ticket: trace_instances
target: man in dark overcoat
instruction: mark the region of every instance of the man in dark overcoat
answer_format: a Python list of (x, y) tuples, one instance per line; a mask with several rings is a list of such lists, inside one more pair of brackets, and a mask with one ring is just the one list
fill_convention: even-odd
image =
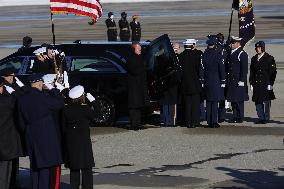
[(184, 96), (185, 110), (185, 118), (186, 126), (189, 128), (193, 128), (199, 126), (200, 122), (200, 114), (199, 110), (200, 106), (200, 102), (201, 84), (199, 78), (199, 73), (201, 66), (202, 51), (196, 49), (196, 46), (197, 40), (193, 39), (187, 39), (184, 43), (185, 50), (180, 54), (180, 60), (182, 67), (183, 74), (182, 83), (182, 92)]
[[(16, 166), (19, 164), (13, 165), (18, 162), (18, 158), (23, 155), (21, 139), (20, 138), (19, 129), (15, 122), (15, 111), (16, 107), (15, 104), (16, 100), (6, 89), (5, 82), (4, 78), (0, 77), (0, 135), (0, 188), (6, 189), (10, 188), (14, 188), (18, 187), (16, 180), (17, 180), (16, 176), (18, 167)], [(10, 180), (14, 178), (14, 181)]]
[(129, 55), (127, 63), (128, 79), (128, 103), (130, 120), (132, 128), (136, 130), (143, 126), (141, 124), (141, 109), (149, 104), (148, 88), (147, 87), (146, 69), (141, 53), (141, 47), (139, 43), (135, 41), (132, 45), (131, 51)]
[(121, 19), (119, 20), (120, 36), (120, 40), (123, 41), (129, 41), (130, 37), (130, 28), (129, 24), (127, 20), (127, 14), (126, 12), (122, 12), (121, 15)]
[(19, 118), (20, 122), (20, 126), (25, 135), (27, 149), (30, 160), (32, 183), (32, 189), (50, 189), (50, 169), (59, 165), (62, 164), (61, 152), (59, 138), (58, 138), (53, 115), (53, 112), (60, 109), (64, 106), (64, 100), (60, 93), (58, 89), (53, 89), (53, 95), (42, 91), (43, 87), (42, 75), (38, 74), (35, 74), (30, 76), (28, 80), (31, 84), (31, 89), (24, 95), (19, 98), (18, 103)]
[(117, 41), (117, 29), (116, 24), (114, 18), (114, 14), (111, 12), (109, 12), (108, 15), (108, 20), (107, 18), (105, 22), (107, 29), (107, 33), (108, 41)]
[(260, 41), (255, 44), (255, 49), (257, 54), (251, 59), (250, 72), (249, 82), (253, 91), (252, 101), (255, 102), (256, 109), (259, 120), (255, 123), (259, 124), (263, 124), (267, 123), (270, 119), (270, 114), (271, 100), (275, 100), (275, 96), (273, 90), (273, 86), (276, 78), (277, 70), (275, 61), (273, 56), (269, 55), (265, 50), (265, 43), (262, 41)]
[(139, 42), (141, 38), (141, 25), (139, 21), (137, 20), (139, 19), (138, 15), (133, 15), (132, 19), (133, 17), (133, 19), (130, 23), (130, 25), (132, 33), (131, 32), (132, 37), (132, 41), (137, 41)]
[(233, 112), (233, 116), (232, 120), (229, 121), (232, 123), (242, 123), (244, 118), (244, 101), (248, 101), (249, 97), (248, 96), (247, 77), (248, 71), (248, 54), (243, 50), (241, 46), (241, 42), (242, 38), (236, 37), (232, 37), (231, 42), (231, 46), (232, 50), (230, 55), (228, 64), (226, 65), (227, 77), (227, 89), (226, 93), (227, 99), (232, 105)]
[(203, 68), (201, 71), (201, 78), (203, 79), (204, 85), (206, 104), (206, 116), (208, 127), (215, 128), (221, 127), (218, 123), (218, 103), (222, 100), (224, 100), (224, 90), (226, 79), (225, 65), (223, 59), (223, 57), (220, 51), (217, 47), (217, 38), (212, 37), (207, 40), (208, 47), (203, 54), (202, 59)]

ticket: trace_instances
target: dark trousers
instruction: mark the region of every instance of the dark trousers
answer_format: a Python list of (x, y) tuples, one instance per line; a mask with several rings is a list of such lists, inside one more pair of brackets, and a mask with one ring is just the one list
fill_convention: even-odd
[(206, 116), (207, 124), (210, 125), (217, 123), (218, 119), (218, 102), (214, 101), (206, 101)]
[(48, 188), (53, 189), (59, 189), (60, 187), (60, 180), (61, 170), (61, 166), (59, 165), (60, 166), (51, 167), (50, 170), (50, 179), (49, 177), (50, 183), (50, 187)]
[(131, 125), (132, 128), (136, 128), (141, 126), (141, 109), (139, 108), (131, 108), (129, 111), (129, 113)]
[(239, 101), (241, 102), (231, 102), (233, 113), (233, 117), (234, 119), (238, 119), (243, 120), (244, 118), (244, 101)]
[(9, 185), (11, 176), (12, 166), (12, 161), (0, 161), (0, 189), (9, 189)]
[(92, 169), (90, 168), (86, 169), (82, 169), (76, 170), (71, 169), (70, 172), (70, 180), (71, 188), (74, 189), (79, 189), (80, 183), (80, 170), (82, 174), (82, 189), (93, 189), (93, 180)]
[(175, 124), (176, 109), (176, 105), (163, 105), (163, 118), (164, 126), (174, 126)]
[(50, 168), (44, 168), (40, 169), (31, 169), (32, 188), (33, 189), (50, 189)]
[(19, 186), (19, 158), (16, 158), (12, 160), (12, 167), (11, 174), (10, 185), (10, 189), (17, 189)]
[(206, 113), (204, 100), (201, 100), (200, 105), (200, 118), (201, 120), (205, 120), (206, 118)]
[(186, 95), (185, 98), (185, 116), (186, 126), (195, 126), (200, 124), (200, 114), (199, 110), (200, 106), (200, 96), (199, 94), (196, 94), (192, 95)]
[(225, 100), (223, 100), (219, 102), (218, 115), (218, 120), (225, 120), (226, 111), (225, 106)]
[(260, 120), (262, 120), (269, 121), (270, 119), (270, 115), (271, 101), (264, 101), (266, 102), (259, 103), (255, 103), (257, 114)]

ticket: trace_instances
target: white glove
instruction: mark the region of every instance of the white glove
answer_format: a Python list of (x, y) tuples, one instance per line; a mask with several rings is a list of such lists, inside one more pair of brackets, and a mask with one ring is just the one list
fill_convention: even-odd
[(267, 90), (273, 90), (273, 86), (272, 85), (268, 85), (267, 88)]
[(251, 84), (250, 89), (252, 92), (253, 90), (253, 86)]
[(87, 99), (91, 102), (95, 101), (95, 97), (93, 96), (89, 93), (87, 93), (86, 96)]
[(15, 91), (12, 87), (5, 85), (4, 85), (6, 90), (9, 94), (13, 93)]
[(238, 84), (239, 87), (244, 87), (245, 85), (245, 83), (241, 81), (239, 81)]
[(64, 71), (63, 76), (64, 84), (65, 88), (70, 88), (70, 85), (68, 80), (68, 78), (69, 80), (68, 75), (66, 71)]
[(204, 84), (200, 85), (203, 87), (201, 88), (204, 88)]
[(46, 84), (44, 84), (46, 88), (50, 90), (54, 88), (54, 86), (52, 84), (48, 83)]
[(15, 76), (16, 83), (19, 87), (23, 87), (25, 85), (16, 77)]
[(57, 82), (55, 82), (55, 84), (56, 88), (60, 90), (60, 93), (64, 88), (65, 90), (65, 87), (59, 83)]
[(221, 84), (221, 88), (225, 88), (226, 86), (226, 84)]

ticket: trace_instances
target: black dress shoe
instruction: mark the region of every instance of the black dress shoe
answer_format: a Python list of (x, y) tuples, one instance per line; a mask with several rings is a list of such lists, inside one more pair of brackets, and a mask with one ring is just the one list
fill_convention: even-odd
[(235, 118), (232, 119), (227, 122), (232, 123), (237, 123), (237, 119)]
[(267, 122), (264, 120), (259, 120), (253, 123), (257, 124), (265, 124)]
[(243, 123), (243, 120), (242, 119), (238, 119), (237, 118), (236, 123)]
[(222, 119), (218, 120), (218, 123), (222, 123), (225, 122), (225, 119)]
[(214, 128), (220, 128), (220, 125), (217, 123), (215, 123), (213, 124)]

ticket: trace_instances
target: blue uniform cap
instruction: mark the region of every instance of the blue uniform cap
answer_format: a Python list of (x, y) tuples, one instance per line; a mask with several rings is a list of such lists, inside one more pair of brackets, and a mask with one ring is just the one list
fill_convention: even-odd
[(40, 73), (36, 74), (33, 74), (28, 77), (28, 81), (31, 83), (35, 83), (41, 81), (43, 81), (42, 76), (43, 78), (43, 74), (38, 74)]
[(206, 42), (206, 44), (211, 45), (217, 44), (218, 43), (218, 39), (215, 37), (210, 37)]

